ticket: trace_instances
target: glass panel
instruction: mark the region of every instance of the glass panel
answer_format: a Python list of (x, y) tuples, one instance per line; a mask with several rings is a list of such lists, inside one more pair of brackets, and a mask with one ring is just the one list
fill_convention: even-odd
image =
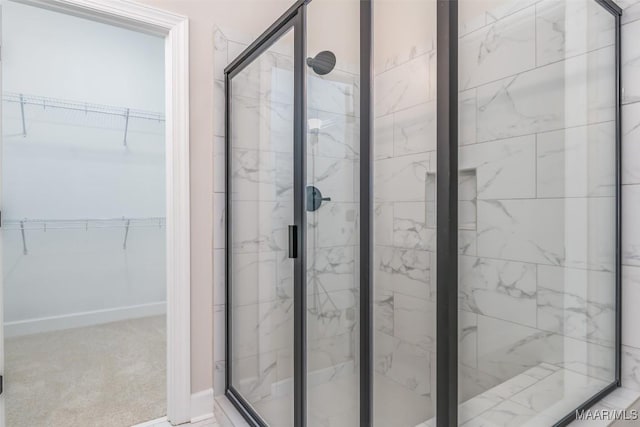
[(436, 163), (436, 2), (420, 0), (375, 0), (374, 5), (374, 190), (374, 359), (374, 424), (378, 427), (414, 427), (435, 418), (436, 366), (436, 219), (435, 215)]
[(469, 420), (494, 425), (551, 425), (615, 380), (615, 150), (615, 18), (594, 0), (530, 2), (464, 0), (460, 2), (459, 73), (460, 102), (459, 263), (459, 375), (460, 424)]
[[(307, 288), (308, 426), (354, 426), (359, 424), (359, 221), (359, 34), (359, 0), (315, 0), (307, 6), (307, 89)], [(331, 22), (331, 31), (327, 32), (327, 22)]]
[(231, 362), (232, 386), (270, 426), (292, 426), (293, 412), (293, 259), (288, 258), (288, 226), (293, 223), (293, 110), (294, 96), (293, 51), (294, 31), (290, 30), (231, 80), (231, 107), (231, 163), (229, 172), (231, 215), (230, 243), (231, 299)]

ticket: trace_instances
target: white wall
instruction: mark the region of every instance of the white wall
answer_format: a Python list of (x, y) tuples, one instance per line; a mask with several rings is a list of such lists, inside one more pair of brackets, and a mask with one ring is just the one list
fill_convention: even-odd
[[(123, 248), (125, 228), (119, 227), (57, 230), (26, 230), (24, 242), (20, 231), (11, 229), (11, 220), (34, 219), (134, 218), (165, 217), (165, 195), (164, 122), (130, 119), (126, 147), (124, 141), (125, 119), (121, 117), (31, 106), (25, 106), (26, 137), (22, 133), (22, 116), (19, 104), (3, 102), (3, 222), (8, 223), (4, 233), (3, 257), (5, 296), (5, 321), (10, 322), (164, 302), (166, 290), (164, 275), (164, 226), (131, 228), (127, 241), (127, 249)], [(3, 93), (17, 93), (164, 113), (164, 41), (160, 38), (12, 2), (3, 4)]]

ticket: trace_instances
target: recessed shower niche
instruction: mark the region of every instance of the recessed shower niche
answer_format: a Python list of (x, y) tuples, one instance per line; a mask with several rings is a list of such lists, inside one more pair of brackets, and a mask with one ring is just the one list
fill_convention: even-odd
[(495, 1), (301, 0), (227, 67), (227, 395), (252, 424), (276, 426), (473, 426), (477, 421), (502, 425), (566, 425), (585, 406), (619, 386), (619, 104), (618, 57), (619, 8), (606, 0)]

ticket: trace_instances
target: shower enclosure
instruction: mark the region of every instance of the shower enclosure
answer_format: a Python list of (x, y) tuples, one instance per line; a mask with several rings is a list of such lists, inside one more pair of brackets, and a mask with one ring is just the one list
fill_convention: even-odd
[(589, 406), (620, 385), (620, 155), (619, 8), (608, 0), (441, 0), (300, 0), (226, 68), (227, 238), (227, 396), (252, 425), (287, 426), (566, 426), (575, 416), (575, 410)]

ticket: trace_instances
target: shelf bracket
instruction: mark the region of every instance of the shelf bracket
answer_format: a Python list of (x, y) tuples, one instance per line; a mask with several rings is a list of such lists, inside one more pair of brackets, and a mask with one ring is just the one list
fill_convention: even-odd
[(26, 242), (25, 230), (24, 225), (24, 221), (20, 221), (20, 226), (22, 239), (23, 245), (23, 254), (25, 255), (29, 254), (28, 253)]
[(24, 108), (25, 103), (24, 102), (24, 96), (25, 95), (21, 94), (19, 95), (20, 101), (21, 115), (22, 121), (22, 125), (23, 137), (26, 137), (27, 133), (26, 128), (26, 122)]
[(123, 142), (125, 147), (127, 146), (127, 137), (129, 121), (130, 113), (130, 109), (128, 108), (126, 109), (125, 120), (124, 140)]
[(129, 231), (130, 225), (130, 219), (128, 219), (126, 223), (125, 230), (124, 240), (123, 245), (123, 249), (127, 250), (127, 243)]

